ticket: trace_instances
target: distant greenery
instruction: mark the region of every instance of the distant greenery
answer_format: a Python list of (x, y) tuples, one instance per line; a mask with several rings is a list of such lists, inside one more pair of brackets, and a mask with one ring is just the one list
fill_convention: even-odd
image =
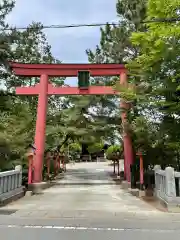
[(103, 150), (104, 144), (102, 142), (98, 143), (99, 142), (95, 143), (89, 146), (88, 149), (89, 153), (91, 154), (95, 153), (99, 153)]
[(109, 160), (117, 160), (122, 158), (123, 150), (121, 146), (117, 145), (113, 145), (109, 147), (106, 151), (106, 158)]

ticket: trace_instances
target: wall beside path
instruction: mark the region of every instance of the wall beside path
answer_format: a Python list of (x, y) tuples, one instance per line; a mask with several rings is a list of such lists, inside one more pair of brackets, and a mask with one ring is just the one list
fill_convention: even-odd
[(22, 185), (22, 168), (19, 164), (19, 166), (16, 166), (14, 170), (2, 172), (0, 172), (0, 205), (3, 205), (15, 200), (23, 196), (24, 196), (24, 189)]
[(155, 195), (158, 200), (166, 206), (169, 212), (180, 212), (180, 172), (178, 172), (174, 171), (174, 168), (170, 167), (166, 167), (165, 171), (164, 169), (163, 171), (159, 165), (156, 165), (154, 169), (155, 173)]

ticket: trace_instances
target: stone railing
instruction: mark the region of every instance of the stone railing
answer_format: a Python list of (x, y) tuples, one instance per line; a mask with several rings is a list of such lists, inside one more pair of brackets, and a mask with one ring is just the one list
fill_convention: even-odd
[(179, 212), (180, 210), (180, 172), (176, 172), (172, 167), (168, 167), (164, 170), (162, 170), (160, 166), (155, 166), (154, 170), (155, 172), (155, 195), (160, 201), (166, 205), (169, 211), (174, 212)]
[(22, 167), (20, 166), (16, 166), (14, 170), (4, 172), (0, 172), (0, 203), (4, 203), (4, 202), (12, 199), (13, 200), (18, 197), (23, 196), (24, 190), (23, 192), (22, 181)]

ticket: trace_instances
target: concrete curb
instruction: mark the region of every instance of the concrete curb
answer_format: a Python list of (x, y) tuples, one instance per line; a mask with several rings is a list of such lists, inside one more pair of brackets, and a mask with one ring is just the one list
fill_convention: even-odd
[[(38, 183), (34, 183), (30, 185), (29, 186), (28, 191), (29, 193), (27, 195), (27, 196), (31, 197), (30, 196), (38, 194), (42, 194), (45, 189), (52, 187), (55, 185), (56, 185), (56, 180), (61, 179), (63, 179), (65, 175), (64, 173), (61, 173), (57, 175), (54, 179), (55, 180), (44, 182)], [(32, 194), (30, 193), (31, 191), (32, 193)]]
[(139, 189), (136, 189), (128, 188), (128, 192), (132, 194), (134, 196), (139, 197)]
[(166, 211), (170, 213), (176, 213), (174, 214), (180, 213), (180, 206), (177, 204), (164, 202), (164, 201), (158, 198), (156, 198), (158, 202), (160, 207), (163, 207), (168, 210)]
[(121, 184), (122, 189), (129, 190), (127, 189), (131, 188), (131, 184), (126, 181), (123, 180)]
[(2, 207), (10, 203), (18, 200), (19, 199), (24, 197), (25, 196), (25, 192), (23, 187), (22, 186), (22, 191), (21, 191), (17, 193), (16, 193), (10, 197), (6, 198), (7, 199), (0, 200), (0, 207)]

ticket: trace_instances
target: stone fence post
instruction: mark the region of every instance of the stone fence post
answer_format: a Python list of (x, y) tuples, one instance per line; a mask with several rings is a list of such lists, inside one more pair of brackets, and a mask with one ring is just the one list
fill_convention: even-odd
[(161, 166), (159, 165), (155, 165), (154, 169), (155, 177), (155, 192), (154, 193), (155, 197), (159, 198), (160, 184), (160, 177), (158, 175), (158, 171), (161, 170)]
[(161, 166), (160, 165), (156, 165), (154, 168), (155, 176), (155, 195), (157, 198), (161, 198), (163, 197), (165, 201), (170, 202), (174, 201), (173, 200), (176, 196), (175, 176), (174, 168), (170, 167), (166, 167), (165, 171), (161, 170)]
[(176, 192), (175, 179), (175, 175), (174, 168), (170, 167), (166, 167), (165, 172), (165, 180), (166, 192), (167, 202), (172, 202), (173, 200), (176, 196)]
[(22, 166), (21, 165), (17, 165), (15, 168), (15, 170), (19, 171), (20, 172), (18, 178), (18, 187), (21, 187), (22, 185)]

